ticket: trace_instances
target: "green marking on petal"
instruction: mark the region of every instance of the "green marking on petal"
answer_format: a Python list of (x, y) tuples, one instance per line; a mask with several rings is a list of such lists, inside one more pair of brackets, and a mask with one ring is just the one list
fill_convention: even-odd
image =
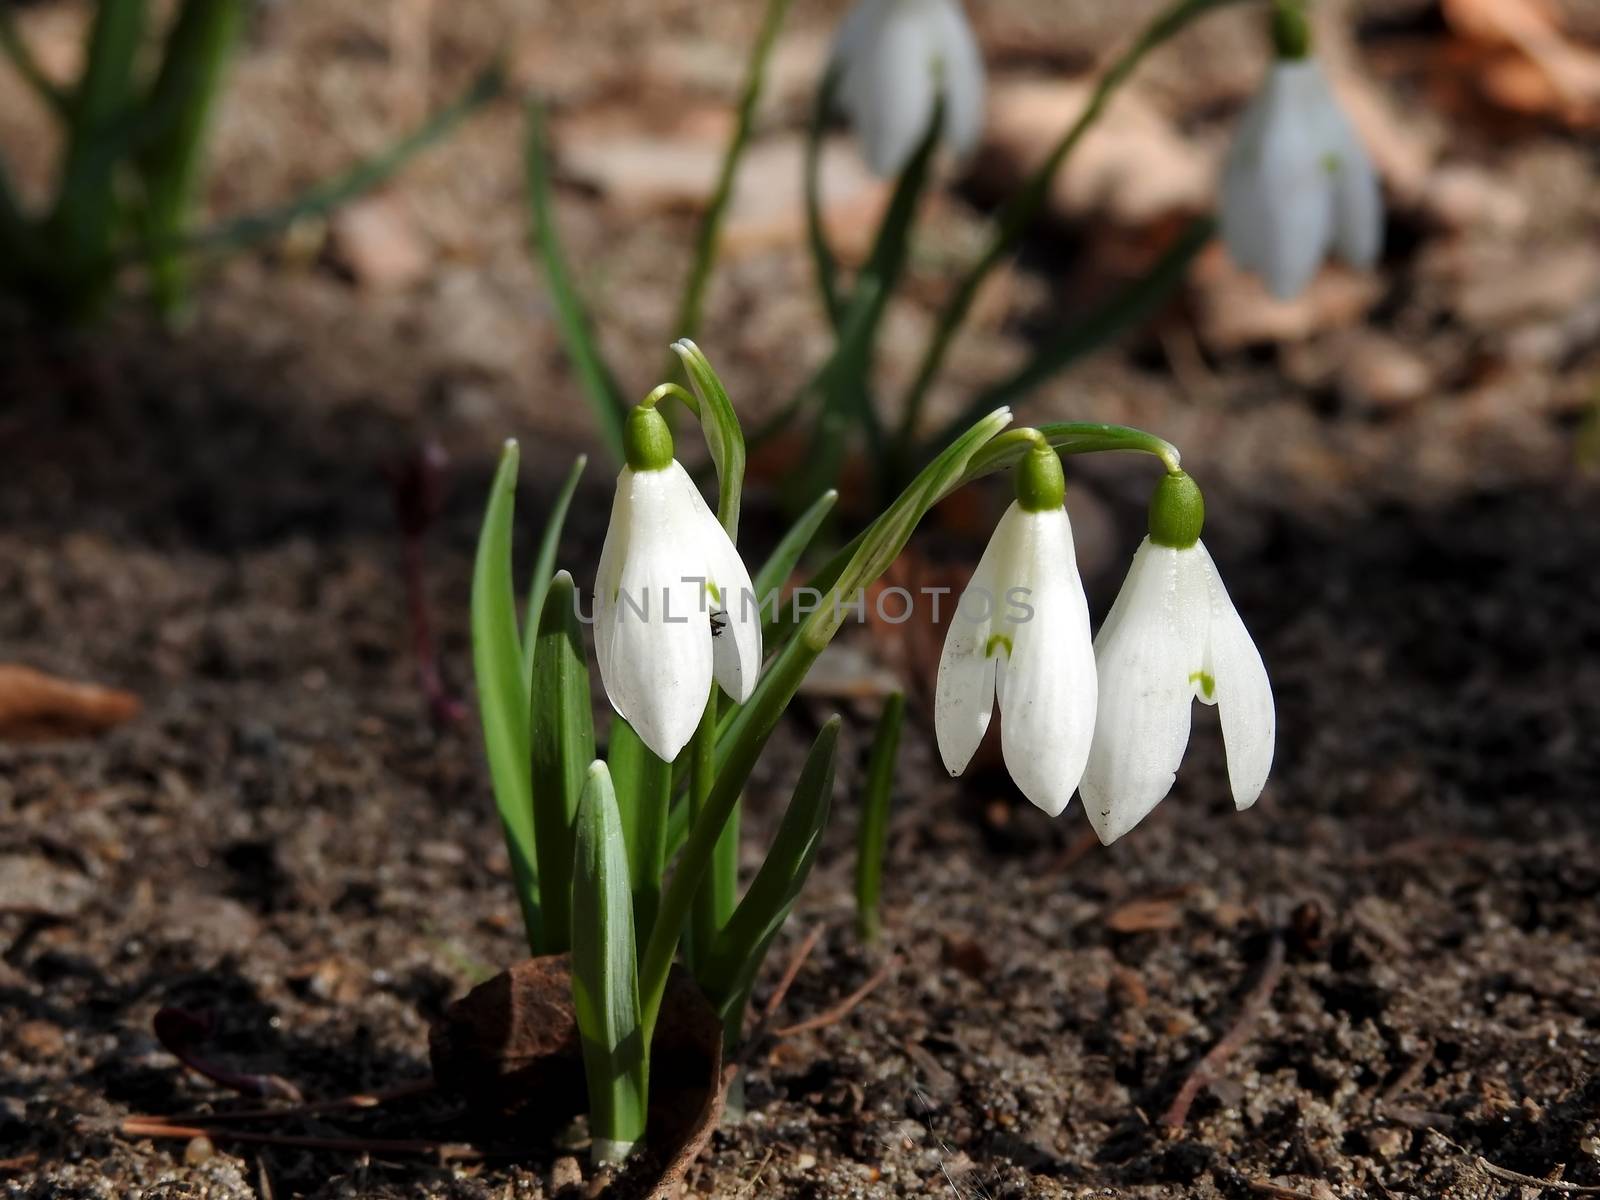
[(995, 657), (997, 648), (1003, 648), (1009, 661), (1013, 647), (1011, 638), (1005, 634), (995, 633), (990, 636), (986, 643), (984, 650), (984, 658)]
[(1189, 680), (1191, 684), (1198, 684), (1201, 692), (1207, 700), (1214, 699), (1215, 689), (1215, 681), (1213, 676), (1203, 671), (1196, 671), (1190, 675)]
[(714, 604), (720, 609), (722, 606), (722, 599), (720, 591), (714, 582), (707, 580), (705, 584), (705, 590)]
[(1330, 177), (1337, 176), (1342, 168), (1342, 159), (1337, 153), (1329, 152), (1322, 157), (1321, 164), (1323, 169)]

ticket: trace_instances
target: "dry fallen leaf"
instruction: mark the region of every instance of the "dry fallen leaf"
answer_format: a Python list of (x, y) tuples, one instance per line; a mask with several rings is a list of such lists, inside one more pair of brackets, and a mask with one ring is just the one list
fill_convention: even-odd
[(1106, 924), (1111, 931), (1124, 934), (1166, 931), (1180, 927), (1183, 917), (1182, 910), (1176, 901), (1169, 899), (1141, 899), (1125, 903), (1107, 915)]
[(1559, 12), (1545, 0), (1442, 0), (1441, 10), (1451, 29), (1482, 56), (1472, 71), (1482, 95), (1499, 106), (1520, 113), (1554, 118), (1578, 128), (1600, 126), (1600, 53), (1571, 40), (1561, 27)]
[(141, 707), (138, 698), (130, 693), (93, 684), (65, 680), (18, 664), (0, 664), (0, 738), (23, 740), (79, 736), (99, 732), (133, 719)]

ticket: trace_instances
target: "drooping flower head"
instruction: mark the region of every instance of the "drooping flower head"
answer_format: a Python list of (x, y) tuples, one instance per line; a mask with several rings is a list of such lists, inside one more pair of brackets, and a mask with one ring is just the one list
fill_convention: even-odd
[(1272, 763), (1275, 739), (1275, 709), (1269, 681), (1260, 656), (1199, 537), (1205, 517), (1201, 492), (1187, 474), (1179, 472), (1164, 477), (1151, 504), (1149, 534), (1138, 548), (1123, 586), (1094, 643), (1099, 679), (1099, 711), (1081, 791), (1090, 822), (1103, 843), (1110, 844), (1140, 822), (1169, 793), (1189, 739), (1193, 700), (1218, 707), (1232, 792), (1238, 810), (1252, 806), (1261, 793)]
[(1059, 457), (1042, 439), (1017, 468), (1018, 497), (1003, 516), (954, 612), (939, 664), (935, 701), (935, 732), (941, 755), (952, 776), (962, 774), (982, 740), (997, 701), (1000, 709), (1002, 754), (1011, 778), (1033, 804), (1055, 817), (1067, 806), (1084, 770), (1095, 722), (1097, 684), (1087, 605), (1077, 568), (1071, 526), (1064, 505), (1064, 482)]
[(703, 713), (713, 679), (737, 702), (750, 698), (761, 664), (760, 613), (749, 574), (732, 543), (683, 467), (674, 459), (670, 430), (652, 405), (640, 405), (629, 417), (625, 433), (627, 464), (620, 473), (596, 580), (594, 607), (596, 651), (600, 675), (609, 700), (655, 754), (670, 762), (691, 739)]
[(1381, 190), (1372, 162), (1334, 96), (1318, 63), (1309, 56), (1309, 35), (1304, 14), (1292, 0), (1286, 0), (1275, 10), (1274, 31), (1278, 54), (1263, 87), (1244, 112), (1222, 173), (1221, 231), (1232, 257), (1239, 265), (1260, 275), (1274, 294), (1288, 300), (1303, 291), (1331, 250), (1357, 268), (1371, 268), (1381, 253), (1384, 217)]
[(940, 96), (944, 103), (943, 141), (960, 158), (975, 150), (983, 125), (985, 73), (981, 55), (959, 0), (859, 0), (841, 27), (833, 49), (832, 69), (837, 72), (837, 99), (861, 139), (867, 162), (879, 176), (896, 176), (906, 165), (926, 133)]

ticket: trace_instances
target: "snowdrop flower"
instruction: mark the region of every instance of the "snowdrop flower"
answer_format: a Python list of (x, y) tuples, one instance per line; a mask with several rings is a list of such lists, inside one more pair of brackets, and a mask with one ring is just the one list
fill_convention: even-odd
[(733, 544), (683, 467), (674, 458), (670, 430), (653, 406), (641, 405), (628, 417), (625, 440), (627, 464), (621, 471), (597, 573), (594, 607), (596, 651), (601, 678), (609, 700), (651, 750), (664, 760), (674, 760), (695, 732), (704, 711), (713, 679), (736, 701), (748, 699), (756, 683), (761, 661), (760, 614), (750, 577)]
[(1017, 469), (1017, 499), (1002, 517), (953, 616), (938, 668), (934, 713), (936, 736), (943, 761), (952, 775), (963, 773), (986, 732), (996, 700), (1001, 709), (1002, 755), (1013, 781), (1033, 804), (1054, 817), (1067, 806), (1085, 767), (1095, 723), (1097, 683), (1087, 604), (1076, 564), (1072, 532), (1064, 503), (1064, 481), (1059, 457), (1042, 439)]
[(1279, 4), (1274, 25), (1279, 55), (1262, 89), (1245, 111), (1222, 173), (1221, 232), (1233, 258), (1242, 267), (1260, 275), (1278, 298), (1291, 300), (1305, 289), (1331, 248), (1354, 267), (1369, 268), (1379, 259), (1384, 231), (1381, 189), (1371, 161), (1339, 106), (1318, 63), (1307, 56), (1309, 41), (1304, 15), (1292, 4)]
[(983, 125), (985, 71), (980, 52), (958, 0), (859, 0), (842, 25), (833, 50), (832, 67), (837, 73), (837, 99), (860, 137), (871, 169), (882, 177), (899, 175), (926, 133), (940, 95), (944, 103), (942, 135), (947, 146), (960, 158), (975, 150)]
[(1149, 536), (1140, 544), (1121, 590), (1095, 642), (1101, 702), (1081, 791), (1091, 824), (1102, 842), (1108, 845), (1137, 825), (1169, 792), (1189, 738), (1192, 699), (1218, 706), (1232, 792), (1238, 810), (1253, 806), (1265, 783), (1274, 753), (1275, 707), (1264, 665), (1199, 537), (1204, 517), (1203, 500), (1195, 483), (1182, 472), (1164, 478), (1151, 504)]

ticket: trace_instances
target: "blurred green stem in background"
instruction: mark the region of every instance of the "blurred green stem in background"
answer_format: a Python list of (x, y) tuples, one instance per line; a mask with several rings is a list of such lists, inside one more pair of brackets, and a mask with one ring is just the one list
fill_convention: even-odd
[(857, 936), (869, 943), (877, 940), (880, 932), (879, 908), (891, 797), (905, 709), (905, 694), (897, 691), (888, 697), (874, 733), (863, 792), (858, 839), (856, 872)]
[[(701, 222), (696, 240), (694, 257), (671, 332), (672, 337), (692, 339), (697, 336), (703, 313), (705, 293), (715, 259), (721, 227), (733, 193), (738, 167), (749, 141), (771, 54), (792, 0), (768, 0), (763, 21), (749, 59), (743, 91), (736, 113), (735, 128), (726, 149), (711, 200)], [(675, 355), (668, 363), (667, 375), (670, 379), (682, 371)]]
[(1115, 92), (1125, 83), (1144, 57), (1203, 14), (1245, 0), (1178, 0), (1150, 23), (1132, 44), (1108, 67), (1078, 119), (1065, 131), (1047, 157), (998, 213), (995, 227), (982, 254), (962, 277), (938, 318), (902, 404), (897, 441), (908, 462), (927, 394), (942, 366), (955, 337), (988, 274), (1012, 253), (1046, 202), (1056, 173), (1098, 118)]

